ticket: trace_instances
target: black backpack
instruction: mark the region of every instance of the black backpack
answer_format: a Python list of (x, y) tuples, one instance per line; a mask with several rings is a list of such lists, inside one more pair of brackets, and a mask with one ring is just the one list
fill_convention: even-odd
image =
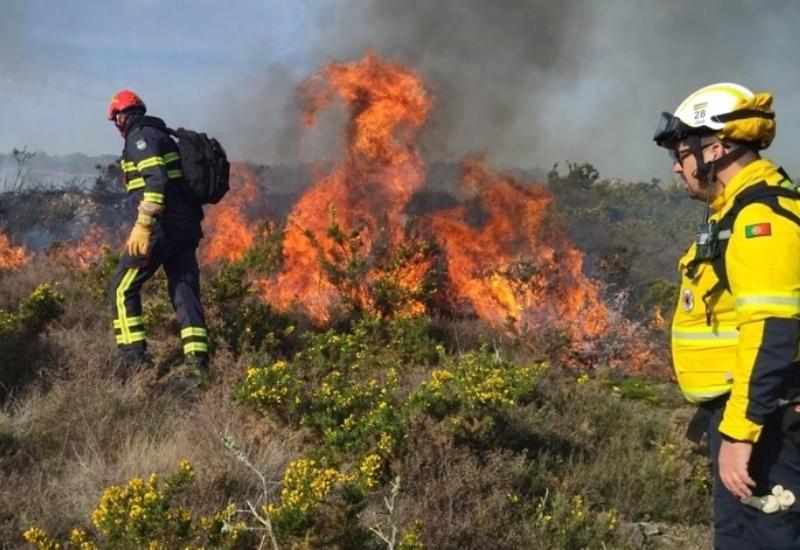
[(230, 167), (225, 150), (215, 138), (208, 137), (205, 133), (200, 133), (183, 128), (174, 129), (166, 128), (169, 134), (177, 138), (183, 173), (184, 178), (195, 200), (200, 204), (216, 204), (229, 191), (229, 171)]

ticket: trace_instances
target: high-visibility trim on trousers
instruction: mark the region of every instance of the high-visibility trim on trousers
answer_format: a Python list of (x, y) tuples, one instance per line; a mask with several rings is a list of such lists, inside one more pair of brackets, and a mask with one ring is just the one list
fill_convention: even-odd
[[(130, 344), (134, 342), (130, 329), (131, 323), (126, 312), (125, 301), (125, 294), (129, 289), (139, 270), (138, 268), (131, 268), (126, 271), (116, 291), (116, 304), (118, 327), (122, 333), (117, 337), (118, 344)], [(139, 323), (141, 322), (141, 317), (136, 316), (134, 319), (138, 319)], [(139, 334), (137, 331), (137, 338)]]
[(206, 327), (198, 326), (189, 326), (183, 328), (181, 331), (181, 336), (183, 343), (184, 354), (195, 353), (208, 353), (207, 332)]
[(113, 310), (114, 327), (116, 343), (126, 352), (131, 349), (146, 350), (146, 344), (142, 313), (141, 292), (142, 287), (162, 266), (167, 276), (169, 297), (182, 327), (181, 336), (185, 353), (205, 353), (209, 350), (202, 305), (200, 300), (199, 271), (195, 254), (196, 245), (169, 244), (158, 238), (152, 245), (150, 256), (146, 259), (134, 258), (125, 253), (112, 281), (110, 294)]

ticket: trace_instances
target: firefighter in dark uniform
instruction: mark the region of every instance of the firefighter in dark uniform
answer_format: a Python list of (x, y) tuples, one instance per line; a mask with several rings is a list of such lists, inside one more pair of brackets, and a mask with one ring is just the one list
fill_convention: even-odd
[(168, 280), (168, 292), (181, 326), (181, 335), (186, 365), (192, 373), (202, 379), (206, 377), (208, 370), (208, 340), (199, 287), (199, 271), (195, 252), (202, 234), (201, 225), (203, 211), (193, 198), (183, 179), (182, 167), (177, 145), (167, 131), (163, 120), (145, 115), (146, 105), (136, 94), (124, 89), (113, 96), (108, 109), (108, 119), (114, 122), (125, 141), (121, 163), (129, 201), (135, 203), (137, 216), (126, 244), (122, 259), (112, 280), (110, 295), (116, 340), (124, 365), (145, 364), (146, 338), (143, 321), (140, 291), (143, 285), (162, 265)]

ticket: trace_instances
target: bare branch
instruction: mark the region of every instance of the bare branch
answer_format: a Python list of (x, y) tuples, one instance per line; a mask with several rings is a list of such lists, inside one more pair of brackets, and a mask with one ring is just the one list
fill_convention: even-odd
[(22, 149), (15, 148), (12, 150), (12, 154), (17, 164), (17, 168), (15, 176), (9, 190), (12, 193), (16, 193), (22, 191), (26, 183), (26, 180), (32, 168), (32, 161), (36, 154), (27, 150), (27, 146), (23, 146)]

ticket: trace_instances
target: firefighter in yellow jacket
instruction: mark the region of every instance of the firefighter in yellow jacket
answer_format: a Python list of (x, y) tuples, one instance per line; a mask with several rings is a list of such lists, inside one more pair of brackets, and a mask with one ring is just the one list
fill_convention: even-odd
[(706, 432), (712, 457), (715, 549), (800, 548), (800, 508), (793, 497), (800, 499), (800, 367), (797, 344), (800, 337), (800, 195), (790, 177), (758, 153), (769, 146), (775, 135), (775, 117), (770, 93), (754, 93), (737, 84), (722, 83), (703, 87), (684, 100), (673, 114), (663, 113), (653, 140), (670, 151), (674, 171), (683, 181), (690, 196), (704, 203), (706, 211), (694, 242), (679, 263), (681, 278), (680, 296), (672, 326), (672, 353), (677, 380), (685, 397), (699, 407), (686, 435), (696, 441)]

